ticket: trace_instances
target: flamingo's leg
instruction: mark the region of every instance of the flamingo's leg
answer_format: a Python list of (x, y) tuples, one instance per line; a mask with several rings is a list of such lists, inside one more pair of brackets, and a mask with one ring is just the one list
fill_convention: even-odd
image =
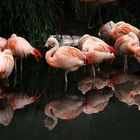
[(14, 80), (14, 86), (16, 86), (17, 82), (17, 58), (15, 58), (15, 63), (14, 67), (15, 69), (15, 74), (14, 77), (15, 75)]
[(127, 60), (128, 62), (127, 57), (127, 55), (124, 55), (124, 67), (123, 72), (127, 72), (128, 70), (128, 65)]

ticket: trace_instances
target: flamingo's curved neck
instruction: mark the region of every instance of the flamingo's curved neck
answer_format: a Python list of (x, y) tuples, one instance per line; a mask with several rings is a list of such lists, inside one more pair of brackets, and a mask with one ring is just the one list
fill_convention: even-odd
[(52, 41), (54, 42), (54, 48), (58, 47), (57, 48), (60, 46), (59, 45), (59, 44), (57, 40)]
[[(58, 48), (59, 50), (59, 44), (57, 40), (54, 40), (54, 47), (50, 50), (47, 52), (46, 51), (45, 57), (46, 61), (51, 65), (55, 65), (53, 64), (56, 63), (54, 56), (53, 58), (55, 52), (56, 52)], [(58, 65), (56, 64), (55, 64), (56, 66)]]
[(55, 127), (57, 123), (57, 119), (53, 114), (51, 110), (52, 109), (47, 109), (45, 112), (46, 116), (47, 116), (45, 120), (45, 126), (50, 130), (51, 130)]

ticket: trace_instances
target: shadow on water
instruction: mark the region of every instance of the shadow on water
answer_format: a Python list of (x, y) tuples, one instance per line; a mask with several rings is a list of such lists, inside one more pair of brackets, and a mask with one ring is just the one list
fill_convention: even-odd
[(0, 131), (2, 135), (0, 136), (2, 140), (14, 139), (17, 140), (32, 140), (30, 139), (38, 140), (42, 139), (55, 140), (71, 139), (86, 140), (100, 140), (104, 138), (109, 140), (131, 139), (135, 139), (139, 136), (140, 122), (139, 124), (140, 112), (140, 87), (139, 89), (140, 81), (139, 67), (136, 69), (129, 69), (130, 73), (122, 73), (122, 69), (117, 68), (108, 70), (109, 69), (105, 65), (101, 66), (101, 73), (94, 77), (90, 75), (90, 68), (82, 68), (77, 71), (68, 74), (68, 87), (66, 92), (64, 92), (65, 81), (64, 78), (64, 71), (49, 67), (43, 59), (38, 63), (24, 60), (23, 80), (17, 83), (16, 87), (14, 87), (13, 82), (14, 75), (13, 72), (9, 80), (10, 82), (8, 87), (4, 84), (0, 86)]

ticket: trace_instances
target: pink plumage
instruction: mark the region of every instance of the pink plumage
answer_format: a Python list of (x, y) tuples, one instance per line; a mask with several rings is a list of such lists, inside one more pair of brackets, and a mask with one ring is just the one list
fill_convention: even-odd
[(11, 73), (12, 73), (14, 66), (14, 60), (13, 55), (11, 51), (12, 50), (6, 49), (2, 52), (0, 52), (0, 77), (1, 79), (8, 78)]

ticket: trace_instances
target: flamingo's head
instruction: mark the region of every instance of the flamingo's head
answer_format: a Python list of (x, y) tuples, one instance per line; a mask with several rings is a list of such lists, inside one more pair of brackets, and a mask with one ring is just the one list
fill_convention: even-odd
[(115, 23), (112, 21), (110, 21), (108, 22), (102, 26), (101, 27), (99, 30), (98, 36), (103, 39), (108, 41), (110, 38), (110, 34), (112, 30), (115, 26)]
[(18, 36), (14, 33), (10, 36), (12, 37), (16, 37)]
[(54, 46), (59, 43), (58, 42), (56, 39), (57, 38), (51, 37), (49, 37), (46, 42), (44, 46), (47, 47), (52, 46)]

